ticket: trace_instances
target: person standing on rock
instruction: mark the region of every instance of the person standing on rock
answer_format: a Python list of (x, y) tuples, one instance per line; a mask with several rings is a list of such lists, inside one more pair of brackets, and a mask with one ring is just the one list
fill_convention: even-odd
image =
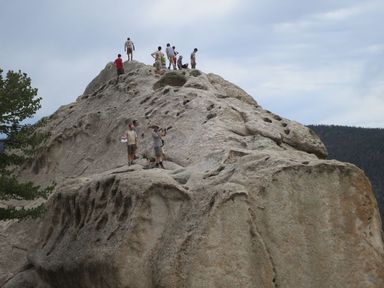
[(137, 135), (134, 129), (134, 127), (132, 123), (129, 123), (128, 128), (128, 130), (126, 131), (122, 137), (122, 140), (126, 140), (127, 145), (128, 159), (128, 164), (129, 166), (134, 163), (133, 162), (135, 154), (135, 152), (137, 148)]
[(161, 46), (159, 46), (157, 51), (153, 52), (151, 55), (155, 60), (154, 66), (155, 68), (155, 75), (160, 75), (161, 73), (162, 63), (162, 59), (164, 56), (164, 55), (161, 51)]
[(163, 153), (162, 148), (163, 142), (162, 137), (166, 135), (166, 132), (162, 129), (159, 128), (159, 126), (155, 125), (152, 126), (153, 130), (152, 135), (154, 145), (155, 159), (155, 167), (159, 167), (164, 169), (163, 162), (162, 164)]
[(176, 50), (175, 46), (172, 46), (173, 51), (174, 55), (172, 61), (173, 59), (174, 70), (177, 70), (176, 65), (177, 59), (177, 55), (179, 54)]
[(166, 49), (166, 54), (169, 61), (168, 71), (170, 68), (172, 64), (174, 70), (176, 70), (176, 66), (175, 65), (173, 59), (175, 55), (174, 54), (174, 50), (170, 45), (170, 43), (168, 43)]
[(196, 68), (196, 54), (198, 50), (197, 48), (194, 48), (193, 52), (191, 54), (191, 58), (190, 56), (191, 62), (191, 68), (194, 69)]
[(115, 59), (114, 63), (117, 70), (117, 74), (119, 78), (119, 75), (124, 74), (124, 70), (123, 63), (121, 56), (121, 54), (118, 54), (118, 58)]
[[(138, 136), (140, 133), (139, 129), (139, 125), (137, 121), (138, 120), (133, 120), (132, 122), (133, 126), (133, 130), (134, 130), (137, 136), (137, 138), (140, 136)], [(134, 147), (134, 159), (138, 158), (136, 156), (138, 141), (136, 141), (136, 143)]]
[(135, 47), (134, 44), (130, 38), (128, 37), (126, 42), (125, 43), (124, 47), (124, 51), (126, 51), (128, 56), (128, 61), (132, 61), (133, 59), (133, 51), (135, 51)]

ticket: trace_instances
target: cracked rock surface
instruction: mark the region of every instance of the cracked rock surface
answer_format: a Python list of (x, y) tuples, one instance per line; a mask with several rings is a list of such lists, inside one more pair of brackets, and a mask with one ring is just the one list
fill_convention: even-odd
[[(24, 269), (8, 273), (3, 287), (31, 287), (50, 288), (73, 287), (120, 287), (124, 288), (177, 287), (296, 287), (384, 287), (384, 254), (380, 220), (376, 202), (368, 180), (360, 169), (351, 164), (326, 159), (327, 151), (317, 135), (302, 125), (265, 110), (249, 95), (240, 88), (216, 75), (194, 70), (170, 71), (159, 77), (154, 76), (152, 67), (134, 61), (125, 64), (126, 73), (117, 80), (114, 67), (110, 64), (91, 82), (76, 102), (62, 107), (50, 116), (45, 130), (51, 133), (46, 149), (31, 165), (21, 172), (21, 177), (44, 185), (54, 181), (59, 183), (47, 203), (48, 211), (39, 225), (37, 244), (29, 249)], [(119, 140), (132, 118), (139, 121), (139, 139), (138, 158), (133, 166), (126, 166), (126, 147)], [(150, 160), (153, 156), (150, 126), (156, 124), (167, 129), (164, 151), (166, 156), (165, 169), (151, 168)]]

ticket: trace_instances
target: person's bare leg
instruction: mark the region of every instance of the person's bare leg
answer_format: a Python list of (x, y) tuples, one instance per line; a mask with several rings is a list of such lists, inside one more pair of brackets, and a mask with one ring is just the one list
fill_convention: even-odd
[(155, 167), (159, 167), (160, 160), (160, 156), (156, 156), (155, 165)]

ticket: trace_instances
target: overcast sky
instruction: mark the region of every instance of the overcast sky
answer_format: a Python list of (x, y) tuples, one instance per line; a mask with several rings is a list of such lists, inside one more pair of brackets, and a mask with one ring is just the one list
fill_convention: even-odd
[(30, 76), (34, 87), (39, 88), (39, 96), (43, 97), (43, 108), (37, 113), (37, 118), (51, 114), (60, 106), (74, 101), (84, 90), (87, 84), (119, 53), (124, 54), (123, 45), (127, 37), (131, 37), (136, 47), (134, 58), (147, 64), (152, 64), (151, 52), (169, 42), (183, 55), (188, 58), (194, 47), (198, 47), (197, 68), (207, 73), (213, 72), (238, 85), (254, 97), (256, 101), (266, 109), (287, 118), (306, 124), (335, 124), (366, 127), (384, 127), (384, 0), (321, 0), (317, 1), (299, 0), (139, 0), (103, 1), (69, 0), (63, 1), (41, 0), (0, 0), (0, 67), (4, 70), (21, 70)]

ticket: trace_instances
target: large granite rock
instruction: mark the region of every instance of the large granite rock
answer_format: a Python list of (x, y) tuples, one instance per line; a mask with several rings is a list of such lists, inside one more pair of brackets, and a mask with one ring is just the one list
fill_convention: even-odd
[[(325, 160), (326, 149), (317, 136), (306, 127), (262, 109), (246, 92), (216, 75), (193, 70), (167, 72), (161, 78), (153, 76), (152, 67), (136, 62), (125, 63), (126, 73), (118, 81), (110, 64), (91, 83), (75, 103), (62, 107), (50, 117), (45, 130), (52, 133), (46, 150), (20, 176), (43, 185), (53, 181), (58, 183), (55, 193), (49, 199), (38, 246), (31, 249), (24, 270), (10, 278), (4, 287), (138, 287), (346, 287), (384, 287), (384, 256), (381, 222), (369, 182), (361, 170), (351, 164)], [(155, 124), (167, 128), (165, 169), (150, 169), (149, 160), (153, 157), (150, 125)], [(126, 166), (126, 149), (119, 139), (131, 119), (137, 119), (140, 124), (138, 159), (134, 166)]]
[(27, 260), (28, 251), (32, 251), (36, 249), (39, 241), (39, 233), (41, 221), (29, 219), (18, 222), (14, 220), (10, 221), (0, 221), (0, 287), (11, 279), (17, 274), (29, 269), (30, 267)]

